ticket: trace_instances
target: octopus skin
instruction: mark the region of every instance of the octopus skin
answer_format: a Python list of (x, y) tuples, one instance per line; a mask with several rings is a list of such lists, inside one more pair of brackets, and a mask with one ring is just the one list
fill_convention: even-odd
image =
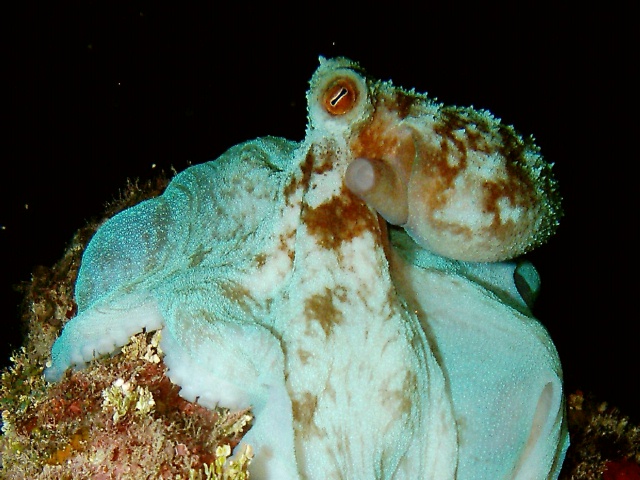
[(568, 446), (560, 361), (548, 333), (529, 311), (540, 283), (534, 266), (518, 257), (547, 240), (557, 226), (561, 210), (555, 180), (535, 145), (486, 112), (442, 106), (425, 96), (370, 78), (350, 59), (321, 59), (307, 92), (309, 121), (302, 143), (267, 136), (232, 147), (217, 160), (194, 166), (176, 176), (161, 196), (141, 203), (111, 218), (98, 230), (85, 251), (76, 286), (77, 316), (68, 322), (53, 347), (46, 378), (57, 382), (69, 367), (80, 366), (127, 343), (130, 336), (142, 330), (162, 330), (161, 346), (170, 379), (180, 387), (182, 397), (207, 407), (252, 408), (256, 421), (241, 442), (252, 446), (256, 455), (250, 467), (252, 479), (556, 479)]

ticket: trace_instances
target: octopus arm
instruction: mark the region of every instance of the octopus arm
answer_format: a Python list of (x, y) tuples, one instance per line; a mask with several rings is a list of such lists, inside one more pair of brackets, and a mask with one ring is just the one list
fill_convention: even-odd
[(296, 143), (270, 137), (245, 143), (232, 148), (217, 160), (193, 167), (176, 176), (161, 196), (141, 203), (116, 215), (103, 224), (91, 240), (84, 253), (76, 284), (75, 295), (78, 306), (78, 315), (68, 322), (52, 349), (52, 361), (45, 373), (47, 379), (56, 382), (70, 366), (80, 366), (101, 354), (110, 353), (127, 342), (130, 336), (145, 329), (154, 330), (163, 327), (165, 315), (158, 304), (178, 293), (166, 288), (175, 276), (184, 271), (196, 286), (199, 282), (197, 275), (217, 275), (216, 269), (231, 265), (239, 272), (248, 268), (248, 264), (260, 247), (260, 239), (268, 235), (269, 220), (274, 214), (275, 197), (280, 190), (281, 172), (286, 167)]
[(234, 298), (211, 284), (206, 290), (193, 288), (184, 293), (179, 285), (190, 284), (190, 278), (178, 277), (168, 289), (182, 292), (178, 295), (164, 296), (161, 305), (167, 319), (160, 346), (165, 353), (164, 361), (168, 368), (168, 378), (181, 387), (180, 396), (209, 408), (221, 406), (233, 409), (251, 408), (255, 418), (254, 423), (236, 451), (241, 451), (243, 444), (251, 445), (257, 456), (251, 467), (252, 478), (285, 478), (294, 480), (298, 477), (294, 451), (291, 401), (285, 385), (284, 372), (284, 356), (279, 339), (270, 329), (254, 320), (253, 314), (239, 307)]
[(394, 261), (394, 272), (398, 289), (418, 315), (448, 382), (458, 431), (460, 452), (457, 479), (492, 479), (499, 478), (526, 479), (557, 478), (569, 441), (565, 422), (561, 367), (557, 353), (547, 332), (537, 320), (518, 311), (507, 304), (495, 301), (495, 294), (461, 274), (453, 274), (434, 268), (417, 267), (397, 257)]

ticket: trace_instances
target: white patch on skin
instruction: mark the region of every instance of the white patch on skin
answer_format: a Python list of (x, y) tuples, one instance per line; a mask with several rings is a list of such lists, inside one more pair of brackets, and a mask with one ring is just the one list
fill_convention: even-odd
[(299, 204), (295, 206), (284, 206), (278, 222), (282, 225), (282, 232), (278, 235), (274, 235), (268, 238), (263, 251), (258, 254), (254, 260), (255, 268), (246, 272), (239, 282), (249, 290), (254, 297), (263, 301), (274, 296), (277, 290), (283, 283), (293, 268), (293, 258), (295, 234), (300, 213)]

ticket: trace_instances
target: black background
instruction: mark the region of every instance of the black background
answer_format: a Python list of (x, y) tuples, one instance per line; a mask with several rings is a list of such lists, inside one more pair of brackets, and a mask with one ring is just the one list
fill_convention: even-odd
[(17, 284), (28, 280), (36, 265), (52, 266), (61, 256), (75, 230), (102, 210), (129, 178), (149, 179), (161, 169), (182, 168), (214, 158), (238, 142), (269, 134), (301, 141), (306, 123), (305, 90), (320, 56), (346, 56), (358, 61), (374, 77), (436, 96), (443, 103), (486, 108), (525, 134), (533, 134), (559, 178), (566, 215), (555, 238), (530, 256), (542, 274), (543, 288), (535, 313), (552, 333), (562, 360), (568, 392), (579, 388), (613, 404), (640, 421), (638, 338), (638, 176), (639, 105), (638, 98), (638, 16), (623, 3), (608, 2), (599, 9), (528, 6), (518, 1), (507, 7), (482, 2), (470, 9), (458, 1), (449, 6), (401, 2), (371, 3), (360, 11), (338, 3), (312, 5), (297, 12), (278, 2), (258, 7), (239, 2), (219, 8), (212, 2), (168, 7), (152, 2), (84, 2), (23, 3), (3, 18), (3, 84), (0, 228), (2, 365), (7, 365), (10, 349), (20, 344)]

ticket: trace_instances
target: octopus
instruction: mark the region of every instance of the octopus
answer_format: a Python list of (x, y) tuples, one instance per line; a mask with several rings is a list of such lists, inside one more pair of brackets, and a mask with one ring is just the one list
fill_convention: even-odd
[(193, 166), (174, 177), (164, 193), (118, 214), (101, 226), (85, 250), (75, 289), (78, 312), (54, 343), (46, 379), (58, 382), (66, 370), (118, 349), (136, 332), (162, 330), (161, 346), (169, 377), (184, 398), (206, 407), (252, 408), (256, 420), (238, 448), (250, 444), (256, 454), (249, 469), (253, 479), (557, 479), (568, 445), (560, 359), (548, 333), (530, 311), (541, 281), (534, 266), (520, 256), (546, 241), (556, 229), (561, 211), (556, 179), (531, 138), (525, 138), (486, 111), (445, 106), (424, 95), (370, 78), (357, 63), (344, 58), (322, 59), (308, 90), (308, 126), (302, 143), (274, 137), (259, 138), (233, 147), (216, 160)]

